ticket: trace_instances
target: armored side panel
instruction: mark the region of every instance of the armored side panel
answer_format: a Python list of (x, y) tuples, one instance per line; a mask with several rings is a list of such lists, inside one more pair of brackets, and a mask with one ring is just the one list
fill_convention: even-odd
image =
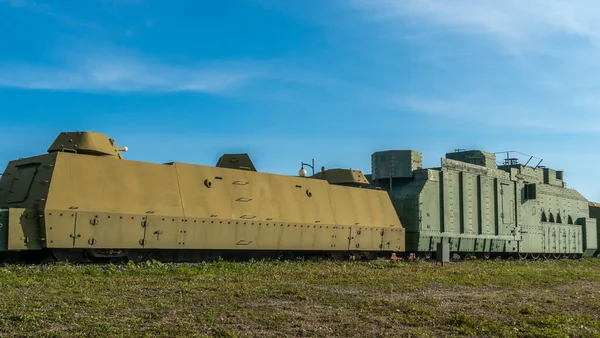
[[(347, 251), (404, 251), (405, 233), (386, 192), (332, 184), (328, 180), (279, 175), (257, 172), (246, 154), (223, 155), (216, 167), (196, 165), (176, 162), (163, 164), (124, 160), (119, 157), (60, 150), (53, 146), (49, 154), (11, 162), (0, 181), (0, 217), (8, 218), (8, 234), (0, 233), (0, 245), (9, 250), (46, 249), (187, 249), (254, 250)], [(354, 181), (358, 173), (348, 176)]]
[(597, 219), (595, 218), (582, 219), (583, 223), (584, 221), (583, 228), (583, 244), (584, 248), (583, 253), (583, 257), (593, 257), (596, 251), (598, 251), (598, 242)]
[(517, 179), (517, 185), (521, 193), (519, 207), (521, 216), (520, 221), (523, 238), (519, 252), (551, 254), (584, 254), (584, 234), (585, 220), (588, 216), (587, 206), (588, 202), (581, 194), (574, 190), (564, 188), (560, 186), (541, 183), (527, 183)]
[(392, 196), (402, 223), (407, 232), (407, 252), (436, 252), (437, 244), (447, 238), (451, 252), (485, 253), (496, 252), (517, 252), (519, 235), (516, 229), (515, 196), (515, 188), (506, 172), (472, 164), (449, 159), (443, 159), (441, 168), (415, 171), (413, 180), (394, 182)]
[(589, 202), (588, 205), (589, 212), (589, 216), (592, 218), (596, 218), (596, 219), (600, 218), (600, 203), (596, 202)]
[(331, 202), (336, 223), (352, 225), (350, 235), (349, 250), (378, 250), (401, 252), (405, 251), (405, 233), (399, 222), (398, 217), (386, 192), (367, 189), (349, 188), (341, 186), (331, 185), (330, 190)]
[(0, 209), (0, 251), (7, 251), (8, 249), (8, 216), (9, 210), (7, 209)]
[(388, 151), (376, 152), (372, 154), (372, 179), (375, 180), (412, 177), (414, 171), (422, 168), (422, 155), (419, 151), (405, 150), (392, 150)]
[[(62, 153), (58, 157), (51, 188), (61, 194), (49, 194), (45, 217), (64, 223), (71, 221), (74, 228), (56, 227), (46, 230), (50, 247), (55, 243), (64, 246), (74, 237), (73, 247), (83, 248), (226, 249), (311, 250), (348, 250), (354, 227), (365, 227), (370, 231), (378, 231), (378, 243), (361, 244), (360, 250), (382, 250), (382, 233), (384, 228), (402, 233), (399, 221), (394, 215), (391, 203), (385, 204), (384, 192), (333, 186), (323, 180), (268, 174), (251, 171), (177, 163), (166, 165), (132, 161), (111, 161), (100, 157), (84, 156)], [(390, 244), (393, 248), (402, 248), (399, 238)], [(373, 201), (379, 201), (379, 205), (372, 205)]]
[[(600, 203), (594, 202), (590, 202), (588, 206), (589, 210), (589, 217), (595, 219), (596, 221), (596, 226), (597, 242), (596, 242), (598, 246), (597, 251), (593, 254), (595, 255), (599, 257), (600, 257)], [(592, 228), (589, 232), (590, 237), (593, 230), (593, 229)]]
[(0, 209), (5, 209), (5, 216), (8, 216), (8, 220), (4, 222), (6, 245), (6, 250), (25, 249), (41, 249), (45, 244), (45, 232), (43, 226), (43, 219), (40, 212), (46, 206), (51, 179), (54, 171), (56, 158), (58, 153), (54, 152), (50, 154), (12, 161), (7, 166), (3, 174), (0, 178)]

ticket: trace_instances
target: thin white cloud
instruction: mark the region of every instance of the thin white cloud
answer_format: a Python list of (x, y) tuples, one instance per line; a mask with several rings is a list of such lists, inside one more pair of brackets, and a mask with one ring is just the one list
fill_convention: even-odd
[(400, 0), (352, 0), (352, 5), (364, 13), (364, 18), (368, 20), (382, 21), (405, 20), (415, 22), (432, 24), (457, 33), (472, 35), (488, 35), (513, 48), (522, 48), (527, 49), (539, 46), (540, 42), (551, 42), (545, 38), (560, 36), (577, 37), (596, 40), (600, 37), (600, 3), (594, 0), (567, 1), (557, 0), (505, 0), (501, 1), (491, 0), (474, 1), (470, 0)]
[(28, 11), (35, 14), (50, 17), (63, 23), (70, 26), (90, 28), (100, 30), (104, 29), (99, 25), (90, 21), (78, 19), (54, 9), (54, 8), (47, 4), (31, 0), (0, 0), (0, 4), (7, 4), (15, 8)]
[(0, 86), (27, 89), (94, 92), (177, 92), (182, 91), (216, 93), (225, 93), (242, 85), (261, 74), (251, 62), (229, 63), (215, 63), (195, 65), (179, 65), (156, 61), (122, 52), (100, 53), (91, 50), (84, 53), (64, 53), (63, 62), (55, 65), (39, 65), (22, 63), (16, 64), (0, 64)]
[(141, 4), (144, 0), (97, 0), (105, 5), (109, 5), (116, 6), (120, 5), (129, 6), (133, 6)]
[(597, 63), (600, 53), (600, 2), (589, 0), (573, 1), (551, 0), (477, 0), (351, 0), (350, 7), (355, 10), (361, 20), (380, 28), (378, 34), (413, 46), (427, 66), (440, 72), (436, 77), (449, 84), (446, 88), (437, 86), (436, 95), (403, 92), (394, 95), (387, 101), (397, 107), (462, 121), (477, 121), (490, 126), (523, 127), (546, 132), (600, 132), (600, 116), (597, 112), (600, 102), (595, 98), (600, 86), (600, 67)]
[(511, 103), (502, 102), (501, 100), (473, 95), (450, 99), (443, 99), (427, 97), (412, 97), (398, 96), (389, 103), (400, 109), (408, 109), (448, 120), (468, 121), (482, 123), (482, 127), (493, 127), (522, 128), (537, 132), (569, 134), (594, 133), (600, 132), (600, 116), (595, 112), (584, 110), (565, 111), (553, 109), (542, 103), (538, 105), (533, 104)]
[(380, 33), (390, 36), (401, 36), (402, 41), (418, 45), (423, 59), (433, 65), (448, 69), (456, 62), (481, 60), (502, 56), (486, 42), (495, 42), (503, 53), (507, 52), (514, 57), (497, 66), (512, 67), (531, 75), (530, 81), (542, 87), (557, 89), (572, 89), (576, 86), (578, 92), (589, 87), (597, 87), (600, 70), (597, 60), (600, 55), (600, 2), (593, 0), (565, 1), (559, 0), (481, 0), (477, 1), (467, 0), (350, 0), (351, 8), (356, 9), (363, 20), (382, 24), (384, 28)]

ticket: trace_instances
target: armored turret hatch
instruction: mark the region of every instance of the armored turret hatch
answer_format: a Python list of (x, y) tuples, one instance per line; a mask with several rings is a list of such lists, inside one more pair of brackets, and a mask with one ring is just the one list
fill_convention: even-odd
[(478, 165), (489, 168), (493, 169), (497, 168), (496, 158), (495, 154), (479, 150), (471, 150), (467, 151), (463, 150), (458, 150), (451, 153), (446, 153), (446, 158), (449, 159), (463, 162)]
[(253, 171), (257, 171), (252, 161), (247, 153), (240, 154), (225, 154), (220, 157), (217, 162), (216, 167), (244, 170)]
[(114, 140), (106, 135), (96, 132), (61, 132), (49, 148), (47, 153), (58, 152), (70, 152), (82, 154), (101, 156), (107, 156), (122, 159), (120, 151), (127, 151), (127, 147), (117, 147)]
[(359, 187), (364, 186), (368, 186), (369, 182), (363, 173), (359, 170), (343, 169), (337, 168), (335, 169), (330, 169), (319, 172), (312, 176), (312, 178), (321, 179), (328, 181), (331, 184), (350, 186), (355, 186)]

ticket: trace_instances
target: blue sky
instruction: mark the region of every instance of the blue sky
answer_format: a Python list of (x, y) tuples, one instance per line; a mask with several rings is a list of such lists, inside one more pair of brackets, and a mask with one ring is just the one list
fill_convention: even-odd
[(370, 153), (386, 149), (413, 149), (423, 151), (426, 166), (437, 166), (446, 152), (461, 148), (495, 151), (516, 150), (544, 158), (543, 164), (565, 171), (566, 182), (590, 199), (600, 201), (600, 182), (593, 178), (600, 162), (596, 149), (600, 133), (599, 88), (600, 22), (595, 1), (531, 0), (527, 1), (365, 0), (261, 0), (183, 1), (115, 0), (60, 1), (0, 0), (0, 126), (0, 162), (44, 152), (59, 131), (90, 130), (105, 132), (130, 149), (126, 158), (156, 162), (179, 161), (213, 165), (223, 152), (249, 152), (259, 170), (294, 175), (302, 162), (314, 158), (318, 167), (350, 167), (370, 172)]

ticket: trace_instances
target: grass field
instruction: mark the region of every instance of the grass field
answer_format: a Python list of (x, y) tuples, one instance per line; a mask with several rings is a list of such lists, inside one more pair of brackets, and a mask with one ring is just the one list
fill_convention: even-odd
[(220, 262), (196, 264), (169, 264), (153, 263), (99, 266), (11, 266), (0, 268), (0, 334), (19, 336), (133, 336), (284, 337), (288, 336), (315, 337), (482, 336), (541, 337), (600, 336), (600, 259), (551, 261), (474, 261), (451, 263), (441, 267), (433, 262), (413, 262), (253, 261), (245, 263)]

